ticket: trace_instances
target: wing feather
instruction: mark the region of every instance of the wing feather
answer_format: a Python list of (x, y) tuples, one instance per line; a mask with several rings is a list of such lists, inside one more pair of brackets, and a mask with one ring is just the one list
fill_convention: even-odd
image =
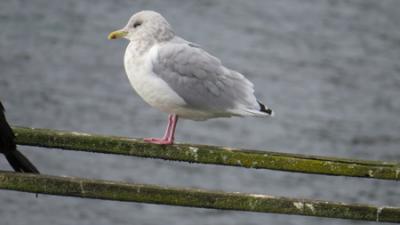
[(159, 46), (158, 53), (152, 60), (153, 72), (167, 83), (178, 95), (184, 99), (188, 106), (194, 109), (205, 110), (219, 112), (237, 112), (242, 109), (257, 109), (258, 104), (254, 95), (253, 84), (249, 81), (241, 74), (235, 71), (230, 70), (224, 67), (219, 59), (211, 55), (199, 47), (186, 42), (181, 42), (177, 43), (170, 43)]

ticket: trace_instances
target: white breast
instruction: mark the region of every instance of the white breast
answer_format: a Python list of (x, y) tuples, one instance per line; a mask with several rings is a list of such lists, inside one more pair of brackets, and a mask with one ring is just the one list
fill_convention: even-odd
[(175, 113), (178, 108), (184, 107), (185, 103), (183, 99), (169, 87), (167, 83), (155, 75), (152, 71), (152, 59), (158, 55), (158, 48), (156, 44), (147, 52), (140, 56), (135, 54), (134, 49), (131, 42), (128, 46), (125, 53), (124, 60), (125, 69), (130, 82), (135, 91), (150, 105), (162, 111), (170, 113)]

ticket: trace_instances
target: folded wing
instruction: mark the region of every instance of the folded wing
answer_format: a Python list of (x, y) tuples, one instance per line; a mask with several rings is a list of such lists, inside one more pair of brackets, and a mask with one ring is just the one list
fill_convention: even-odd
[(153, 72), (167, 83), (178, 95), (184, 99), (188, 107), (199, 110), (210, 111), (218, 113), (228, 113), (239, 116), (246, 115), (258, 114), (260, 109), (260, 105), (255, 98), (254, 93), (253, 84), (249, 81), (241, 74), (235, 71), (228, 69), (222, 65), (220, 60), (205, 51), (199, 47), (187, 42), (181, 41), (160, 45), (158, 49), (158, 53), (152, 58)]

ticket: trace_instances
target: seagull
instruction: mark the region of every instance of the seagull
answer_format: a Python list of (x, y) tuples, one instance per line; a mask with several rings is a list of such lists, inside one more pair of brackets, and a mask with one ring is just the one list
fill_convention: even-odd
[(4, 154), (7, 160), (16, 172), (28, 173), (32, 173), (39, 174), (39, 172), (35, 166), (20, 152), (16, 149), (15, 136), (10, 126), (6, 120), (4, 112), (4, 107), (0, 101), (0, 153)]
[(161, 14), (153, 11), (141, 11), (131, 17), (125, 27), (110, 33), (108, 39), (126, 38), (129, 42), (124, 57), (124, 67), (131, 85), (135, 90), (149, 105), (169, 114), (167, 127), (163, 138), (144, 138), (145, 142), (164, 145), (173, 144), (176, 125), (179, 118), (201, 121), (213, 118), (239, 116), (268, 117), (274, 114), (272, 110), (256, 99), (252, 83), (241, 74), (224, 66), (219, 59), (208, 53), (198, 45), (183, 39), (175, 34), (171, 26)]

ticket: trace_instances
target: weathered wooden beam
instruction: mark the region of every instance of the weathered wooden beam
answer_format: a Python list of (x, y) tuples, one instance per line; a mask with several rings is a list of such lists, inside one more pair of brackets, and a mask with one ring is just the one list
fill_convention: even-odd
[(131, 156), (155, 158), (169, 160), (184, 161), (192, 163), (214, 164), (249, 168), (278, 170), (295, 172), (368, 178), (394, 180), (400, 180), (400, 164), (397, 162), (391, 162), (349, 159), (307, 155), (293, 154), (264, 151), (246, 150), (225, 147), (189, 144), (177, 144), (164, 146), (146, 143), (138, 139), (130, 139), (122, 137), (106, 136), (85, 133), (61, 131), (45, 129), (15, 127), (16, 140), (18, 144), (51, 148), (58, 148), (70, 150), (127, 155)]
[(371, 221), (400, 223), (400, 208), (357, 204), (350, 204), (339, 202), (335, 202), (279, 197), (258, 194), (230, 193), (189, 188), (179, 188), (165, 187), (153, 185), (127, 183), (111, 181), (87, 179), (72, 177), (63, 177), (40, 175), (6, 172), (0, 170), (0, 189), (4, 189), (45, 194), (120, 201), (137, 202), (192, 207), (269, 213), (290, 214), (308, 216), (338, 218)]

